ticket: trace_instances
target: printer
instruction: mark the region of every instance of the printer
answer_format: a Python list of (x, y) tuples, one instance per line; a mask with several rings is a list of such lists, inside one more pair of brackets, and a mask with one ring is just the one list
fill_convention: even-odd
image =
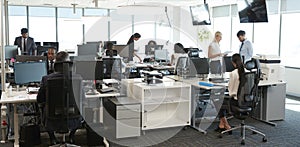
[(285, 68), (280, 63), (281, 61), (279, 56), (275, 55), (266, 55), (258, 54), (258, 57), (254, 57), (258, 59), (259, 59), (260, 63), (261, 70), (262, 74), (262, 77), (263, 81), (274, 82), (279, 82), (284, 81)]

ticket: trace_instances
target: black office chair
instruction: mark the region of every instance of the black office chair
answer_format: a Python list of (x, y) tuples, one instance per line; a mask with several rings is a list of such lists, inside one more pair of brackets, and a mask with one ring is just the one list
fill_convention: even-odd
[(244, 78), (240, 82), (237, 95), (238, 98), (237, 105), (230, 104), (230, 108), (232, 113), (234, 117), (241, 120), (241, 124), (239, 126), (232, 128), (228, 130), (222, 131), (219, 137), (222, 137), (222, 134), (231, 131), (238, 129), (241, 129), (241, 135), (242, 139), (241, 144), (244, 145), (245, 143), (245, 131), (246, 129), (250, 130), (255, 134), (257, 133), (263, 137), (262, 141), (265, 142), (267, 141), (266, 135), (259, 131), (255, 130), (255, 128), (251, 126), (245, 125), (244, 121), (249, 115), (256, 106), (258, 102), (257, 92), (258, 88), (258, 84), (260, 79), (260, 74), (261, 74), (259, 65), (259, 61), (256, 59), (252, 59), (245, 64), (245, 68), (251, 72), (247, 72), (243, 74)]
[(45, 123), (47, 129), (56, 131), (58, 133), (63, 133), (63, 143), (65, 143), (65, 134), (72, 130), (76, 129), (80, 126), (81, 120), (80, 109), (79, 105), (82, 97), (82, 79), (80, 76), (76, 76), (66, 75), (64, 71), (64, 76), (50, 78), (47, 80), (46, 95), (46, 125)]

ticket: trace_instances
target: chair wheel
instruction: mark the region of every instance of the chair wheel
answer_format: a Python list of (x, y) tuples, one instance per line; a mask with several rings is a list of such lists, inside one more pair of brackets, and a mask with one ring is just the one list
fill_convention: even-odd
[(252, 130), (252, 134), (257, 134), (257, 132), (253, 131)]
[(265, 142), (267, 142), (267, 138), (263, 137), (262, 141)]
[(245, 145), (245, 141), (243, 139), (241, 142), (241, 145)]

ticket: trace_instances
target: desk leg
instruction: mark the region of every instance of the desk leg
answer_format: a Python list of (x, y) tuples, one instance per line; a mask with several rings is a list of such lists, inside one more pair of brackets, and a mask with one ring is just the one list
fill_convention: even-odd
[(14, 106), (14, 147), (18, 147), (19, 145), (19, 132), (18, 119), (17, 108), (17, 104), (13, 104)]

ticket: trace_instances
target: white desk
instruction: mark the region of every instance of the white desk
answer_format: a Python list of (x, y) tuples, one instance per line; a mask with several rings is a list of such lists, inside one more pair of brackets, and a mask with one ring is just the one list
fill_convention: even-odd
[(17, 104), (24, 103), (29, 103), (36, 102), (37, 99), (36, 98), (37, 94), (27, 94), (26, 91), (21, 91), (17, 92), (13, 91), (11, 96), (6, 96), (8, 95), (4, 92), (2, 92), (2, 96), (0, 102), (2, 104), (13, 104), (14, 108), (14, 136), (15, 140), (14, 142), (14, 146), (17, 147), (19, 146), (19, 132), (18, 119), (17, 108)]

